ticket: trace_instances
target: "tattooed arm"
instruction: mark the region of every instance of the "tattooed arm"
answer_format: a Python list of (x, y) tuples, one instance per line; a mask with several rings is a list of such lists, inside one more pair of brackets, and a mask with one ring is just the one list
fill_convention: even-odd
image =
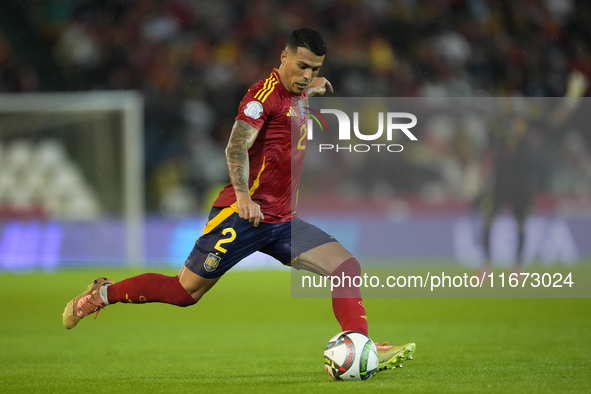
[(239, 217), (248, 220), (256, 227), (264, 217), (259, 205), (252, 201), (250, 194), (248, 185), (249, 175), (249, 162), (248, 151), (254, 142), (258, 134), (258, 130), (242, 120), (237, 120), (234, 124), (228, 144), (225, 151), (229, 175), (236, 194)]

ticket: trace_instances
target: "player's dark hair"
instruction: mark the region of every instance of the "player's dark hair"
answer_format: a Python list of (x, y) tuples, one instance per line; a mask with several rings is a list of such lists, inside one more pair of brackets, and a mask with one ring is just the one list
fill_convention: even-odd
[(312, 29), (308, 28), (302, 28), (297, 30), (293, 31), (287, 43), (286, 47), (295, 52), (297, 52), (297, 48), (300, 47), (306, 48), (316, 55), (321, 56), (325, 55), (327, 51), (326, 43), (320, 33)]

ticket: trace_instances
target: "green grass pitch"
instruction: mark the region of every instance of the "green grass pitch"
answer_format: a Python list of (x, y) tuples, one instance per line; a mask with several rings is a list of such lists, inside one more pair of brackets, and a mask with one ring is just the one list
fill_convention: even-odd
[(574, 393), (591, 392), (591, 299), (366, 299), (371, 337), (378, 342), (388, 340), (396, 344), (417, 342), (415, 358), (398, 370), (380, 373), (366, 382), (334, 382), (324, 371), (322, 354), (324, 345), (340, 329), (333, 315), (329, 299), (291, 299), (289, 271), (231, 271), (196, 306), (181, 308), (159, 304), (109, 306), (95, 319), (87, 317), (69, 332), (61, 324), (61, 314), (66, 303), (96, 277), (104, 275), (116, 281), (141, 272), (127, 269), (86, 269), (61, 271), (53, 273), (0, 274), (0, 393), (291, 393), (502, 393)]

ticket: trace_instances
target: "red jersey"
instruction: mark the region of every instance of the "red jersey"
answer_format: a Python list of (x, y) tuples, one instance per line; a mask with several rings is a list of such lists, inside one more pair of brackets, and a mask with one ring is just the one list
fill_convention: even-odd
[[(283, 86), (277, 69), (274, 70), (269, 77), (260, 81), (251, 87), (241, 102), (236, 120), (242, 120), (259, 130), (258, 136), (249, 150), (249, 187), (252, 200), (259, 204), (265, 218), (262, 222), (269, 223), (285, 222), (297, 217), (295, 210), (299, 182), (303, 168), (307, 144), (306, 116), (304, 107), (308, 107), (308, 94), (306, 90), (303, 94), (292, 94)], [(213, 207), (225, 207), (232, 206), (237, 213), (235, 190), (231, 183), (225, 186), (214, 203)]]

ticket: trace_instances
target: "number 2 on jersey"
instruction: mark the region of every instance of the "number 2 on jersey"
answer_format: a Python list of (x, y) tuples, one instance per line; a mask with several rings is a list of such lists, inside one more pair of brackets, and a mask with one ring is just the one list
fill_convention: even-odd
[(306, 148), (305, 144), (304, 146), (303, 143), (304, 140), (307, 136), (307, 126), (304, 124), (302, 124), (300, 132), (301, 136), (298, 142), (297, 147), (298, 150), (305, 150)]
[(213, 248), (223, 253), (227, 253), (227, 249), (224, 248), (220, 245), (234, 241), (236, 237), (236, 233), (234, 229), (232, 228), (227, 228), (222, 231), (222, 235), (227, 235), (229, 232), (230, 236), (228, 238), (220, 239)]

